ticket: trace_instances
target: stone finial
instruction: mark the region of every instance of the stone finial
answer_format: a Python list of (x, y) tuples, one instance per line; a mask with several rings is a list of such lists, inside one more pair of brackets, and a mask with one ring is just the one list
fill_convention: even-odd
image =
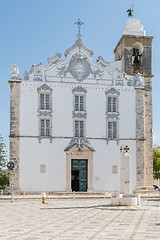
[(19, 73), (18, 66), (15, 64), (12, 65), (11, 75), (11, 79), (19, 79)]

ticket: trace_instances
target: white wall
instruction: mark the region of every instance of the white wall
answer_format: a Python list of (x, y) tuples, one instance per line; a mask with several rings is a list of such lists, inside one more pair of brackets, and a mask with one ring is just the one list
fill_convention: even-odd
[[(68, 145), (73, 135), (73, 117), (72, 119), (73, 101), (72, 86), (59, 87), (55, 84), (48, 85), (53, 88), (52, 99), (53, 112), (52, 125), (53, 140), (51, 144), (49, 139), (42, 139), (40, 144), (38, 139), (34, 136), (38, 136), (38, 116), (37, 112), (38, 108), (38, 97), (37, 88), (41, 84), (35, 83), (21, 85), (20, 116), (20, 135), (23, 136), (20, 140), (20, 186), (21, 190), (32, 191), (65, 191), (66, 185), (66, 158), (64, 150)], [(133, 189), (136, 185), (136, 143), (135, 139), (136, 127), (135, 98), (135, 91), (124, 91), (120, 90), (119, 105), (120, 118), (119, 119), (119, 137), (125, 140), (120, 140), (119, 146), (116, 141), (109, 141), (108, 146), (105, 139), (106, 137), (106, 119), (105, 115), (106, 109), (106, 98), (105, 93), (106, 89), (97, 89), (87, 88), (86, 101), (87, 116), (86, 123), (86, 135), (95, 151), (93, 155), (93, 175), (94, 191), (110, 190), (118, 190), (119, 180), (119, 172), (120, 144), (129, 144), (131, 149), (133, 182)], [(40, 164), (46, 164), (46, 173), (40, 173)], [(118, 174), (112, 174), (112, 165), (118, 165)], [(28, 137), (25, 136), (32, 136), (32, 138)], [(66, 139), (63, 137), (69, 137)]]

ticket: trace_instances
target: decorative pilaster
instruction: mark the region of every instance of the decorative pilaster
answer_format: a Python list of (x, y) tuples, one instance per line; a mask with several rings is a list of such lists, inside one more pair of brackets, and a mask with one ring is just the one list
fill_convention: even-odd
[(144, 142), (144, 90), (136, 89), (136, 164), (137, 182), (137, 187), (145, 186), (145, 161)]
[(152, 82), (151, 77), (147, 77), (149, 78), (145, 78), (145, 154), (145, 185), (148, 187), (152, 187), (153, 183), (153, 158), (152, 139)]
[(11, 81), (9, 81), (10, 93), (10, 161), (13, 161), (15, 164), (15, 166), (13, 174), (13, 189), (15, 190), (19, 190), (19, 124), (20, 106), (20, 85), (21, 81), (15, 80)]

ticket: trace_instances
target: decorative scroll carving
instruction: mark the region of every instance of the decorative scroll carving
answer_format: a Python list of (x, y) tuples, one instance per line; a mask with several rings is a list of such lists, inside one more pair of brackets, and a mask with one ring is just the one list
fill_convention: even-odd
[(51, 64), (55, 64), (61, 61), (61, 55), (62, 54), (58, 53), (53, 57), (49, 58), (47, 58), (48, 63)]
[(43, 84), (43, 85), (37, 88), (37, 92), (44, 91), (48, 91), (52, 92), (54, 90), (47, 85), (48, 84)]
[(106, 119), (119, 119), (120, 114), (118, 113), (106, 113)]
[(87, 90), (81, 86), (78, 86), (72, 89), (72, 93), (77, 92), (82, 92), (87, 93)]
[(34, 77), (34, 79), (32, 80), (37, 81), (42, 81), (42, 78), (38, 76), (39, 77)]
[(64, 149), (64, 151), (68, 151), (74, 146), (76, 146), (76, 148), (81, 148), (82, 150), (85, 145), (90, 151), (95, 151), (93, 147), (91, 146), (89, 141), (87, 139), (83, 138), (73, 138), (70, 142), (68, 146)]
[(144, 80), (143, 76), (139, 73), (137, 73), (134, 77), (134, 84), (135, 88), (138, 87), (139, 88), (140, 87), (144, 87)]
[(95, 72), (94, 69), (92, 72), (94, 76), (95, 80), (97, 77), (97, 76), (102, 79), (103, 77), (103, 73), (105, 72), (99, 69), (98, 68)]
[(110, 89), (106, 91), (105, 92), (106, 95), (115, 95), (120, 96), (120, 92), (116, 90), (113, 88)]
[(116, 80), (116, 81), (115, 85), (118, 86), (124, 86), (123, 80)]
[(72, 114), (73, 118), (85, 118), (86, 120), (87, 116), (87, 113), (85, 112), (77, 112), (73, 111)]
[(39, 109), (37, 112), (38, 112), (38, 117), (45, 116), (43, 117), (48, 117), (46, 116), (50, 117), (54, 116), (52, 115), (53, 111), (48, 110), (50, 111), (42, 110)]
[(28, 81), (29, 79), (29, 75), (26, 70), (23, 77), (24, 80)]
[(57, 75), (60, 77), (62, 76), (66, 77), (66, 73), (68, 72), (68, 68), (65, 66), (64, 66), (60, 68), (57, 68), (59, 71)]
[(11, 79), (19, 79), (19, 73), (18, 66), (15, 64), (12, 65), (11, 75)]

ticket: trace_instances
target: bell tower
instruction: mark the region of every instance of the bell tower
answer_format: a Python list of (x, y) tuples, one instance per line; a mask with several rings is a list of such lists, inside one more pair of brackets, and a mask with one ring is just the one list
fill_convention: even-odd
[(146, 32), (144, 29), (143, 25), (141, 25), (139, 20), (133, 18), (129, 19), (123, 32), (122, 36), (114, 50), (115, 57), (115, 61), (122, 60), (122, 71), (129, 75), (134, 75), (138, 73), (142, 74), (144, 81), (144, 88), (142, 89), (135, 88), (136, 115), (136, 161), (137, 183), (137, 189), (145, 189), (147, 190), (152, 187), (153, 183), (153, 165), (152, 142), (152, 76), (151, 66), (152, 44), (153, 36), (146, 36)]
[(151, 76), (151, 59), (152, 41), (153, 37), (147, 36), (146, 37), (146, 32), (143, 28), (143, 25), (140, 25), (140, 21), (136, 19), (129, 19), (123, 32), (123, 34), (114, 51), (115, 57), (115, 61), (120, 60), (122, 60), (122, 71), (123, 71), (129, 75), (135, 74), (136, 73), (140, 73), (144, 76)]

